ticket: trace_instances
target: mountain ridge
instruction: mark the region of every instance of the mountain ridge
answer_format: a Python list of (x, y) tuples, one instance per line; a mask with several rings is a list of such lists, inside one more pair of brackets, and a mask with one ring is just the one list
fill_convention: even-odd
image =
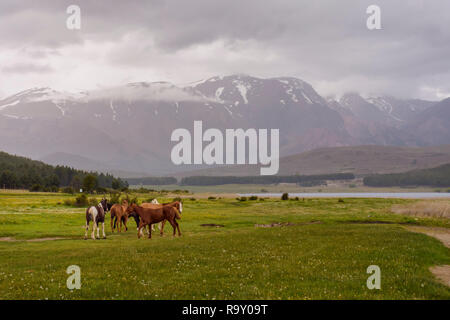
[[(204, 126), (221, 130), (229, 128), (255, 128), (280, 129), (280, 156), (287, 156), (318, 148), (372, 144), (377, 145), (422, 146), (441, 143), (448, 136), (445, 121), (434, 126), (437, 122), (435, 112), (424, 112), (440, 104), (421, 100), (404, 100), (388, 97), (364, 98), (358, 94), (346, 95), (338, 100), (328, 100), (319, 95), (309, 83), (293, 77), (274, 77), (265, 79), (240, 74), (214, 77), (182, 86), (177, 86), (168, 82), (137, 82), (120, 86), (76, 93), (59, 92), (48, 88), (32, 88), (0, 100), (0, 149), (38, 159), (59, 152), (87, 158), (115, 170), (156, 175), (167, 174), (189, 170), (188, 166), (175, 166), (170, 162), (171, 132), (179, 127), (191, 130), (194, 120), (203, 120)], [(410, 124), (422, 118), (429, 126), (423, 128), (423, 138)], [(435, 135), (444, 137), (435, 141), (431, 138)]]

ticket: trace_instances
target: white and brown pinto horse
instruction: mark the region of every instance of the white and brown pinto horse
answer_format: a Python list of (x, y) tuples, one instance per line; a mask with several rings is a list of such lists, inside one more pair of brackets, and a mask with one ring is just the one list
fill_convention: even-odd
[(97, 238), (100, 238), (98, 225), (102, 223), (102, 229), (103, 237), (105, 240), (106, 236), (104, 228), (105, 214), (108, 209), (108, 204), (106, 199), (102, 199), (102, 200), (98, 205), (89, 207), (86, 210), (86, 223), (85, 236), (84, 238), (86, 241), (89, 228), (89, 222), (93, 220), (93, 224), (91, 237), (94, 241), (96, 239), (95, 235), (95, 231), (97, 228)]

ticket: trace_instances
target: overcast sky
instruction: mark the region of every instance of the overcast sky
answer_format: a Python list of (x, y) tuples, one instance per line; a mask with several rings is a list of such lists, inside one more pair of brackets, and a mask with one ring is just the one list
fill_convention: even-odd
[[(389, 94), (400, 97), (418, 97), (436, 100), (450, 96), (450, 0), (389, 0), (385, 1), (345, 0), (233, 0), (75, 1), (37, 1), (1, 0), (0, 7), (0, 98), (31, 87), (48, 86), (58, 90), (77, 91), (140, 81), (169, 81), (179, 85), (217, 75), (243, 73), (260, 77), (293, 76), (309, 82), (323, 95), (339, 95), (349, 90), (367, 94)], [(374, 3), (381, 7), (382, 30), (368, 30), (366, 26), (366, 7)], [(67, 8), (72, 3), (81, 7), (81, 30), (66, 29)]]

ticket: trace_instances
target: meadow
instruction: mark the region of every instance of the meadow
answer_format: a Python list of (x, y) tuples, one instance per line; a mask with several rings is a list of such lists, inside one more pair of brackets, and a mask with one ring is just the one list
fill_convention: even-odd
[[(108, 215), (105, 226), (108, 239), (96, 240), (84, 240), (85, 208), (77, 208), (66, 205), (65, 200), (75, 198), (71, 195), (44, 193), (14, 192), (0, 192), (0, 299), (439, 299), (450, 299), (450, 288), (440, 283), (429, 270), (433, 265), (450, 265), (450, 250), (436, 239), (423, 234), (407, 231), (406, 226), (424, 226), (450, 228), (449, 219), (430, 215), (410, 215), (393, 213), (392, 208), (414, 206), (415, 200), (385, 199), (321, 199), (289, 200), (271, 199), (239, 201), (233, 197), (200, 198), (195, 194), (185, 196), (181, 224), (182, 237), (172, 237), (172, 227), (167, 223), (164, 237), (154, 234), (152, 240), (145, 238), (138, 239), (134, 220), (129, 221), (129, 231), (111, 234)], [(69, 290), (66, 286), (66, 267), (77, 264), (81, 269), (81, 290)], [(381, 290), (369, 290), (365, 284), (369, 275), (365, 272), (369, 265), (378, 265), (381, 270)], [(148, 194), (135, 194), (140, 201), (150, 198)], [(166, 194), (159, 202), (171, 200), (175, 195)], [(284, 226), (258, 227), (254, 225), (268, 225), (279, 222)], [(205, 224), (212, 224), (221, 226), (201, 226)]]

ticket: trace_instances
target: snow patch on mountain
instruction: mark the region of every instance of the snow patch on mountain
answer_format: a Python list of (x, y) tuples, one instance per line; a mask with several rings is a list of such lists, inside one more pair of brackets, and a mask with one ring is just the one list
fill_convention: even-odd
[(248, 100), (247, 95), (248, 92), (251, 88), (251, 84), (245, 82), (240, 80), (234, 80), (233, 82), (240, 93), (242, 98), (244, 102), (244, 104), (248, 104)]

